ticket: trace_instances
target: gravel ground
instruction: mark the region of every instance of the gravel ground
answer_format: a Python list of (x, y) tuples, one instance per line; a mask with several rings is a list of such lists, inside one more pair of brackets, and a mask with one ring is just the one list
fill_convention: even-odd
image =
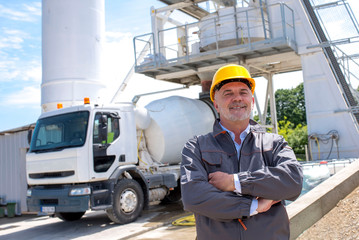
[(336, 207), (335, 207), (321, 219), (308, 229), (301, 235), (296, 239), (299, 240), (345, 240), (359, 240), (359, 187), (358, 187), (345, 198), (338, 203)]

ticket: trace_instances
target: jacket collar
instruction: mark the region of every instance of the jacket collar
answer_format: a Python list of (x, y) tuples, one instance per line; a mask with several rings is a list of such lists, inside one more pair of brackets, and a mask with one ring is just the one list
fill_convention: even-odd
[[(223, 129), (219, 123), (219, 119), (216, 119), (216, 120), (213, 127), (213, 135), (217, 142), (221, 147), (223, 151), (230, 155), (234, 155), (235, 156), (237, 154), (235, 146), (229, 134), (224, 130)], [(251, 119), (249, 123), (250, 125), (250, 130), (248, 134), (249, 135), (253, 132), (263, 131), (262, 127), (256, 122), (252, 120)]]
[[(249, 121), (250, 128), (250, 132), (264, 132), (264, 129), (255, 121), (251, 119)], [(216, 137), (220, 134), (226, 133), (227, 132), (223, 130), (219, 123), (219, 119), (216, 119), (216, 120), (213, 127), (213, 133), (214, 137)]]

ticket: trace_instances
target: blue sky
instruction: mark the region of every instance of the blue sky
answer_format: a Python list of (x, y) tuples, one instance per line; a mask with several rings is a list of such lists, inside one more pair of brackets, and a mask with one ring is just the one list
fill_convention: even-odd
[[(41, 93), (41, 1), (23, 0), (0, 0), (0, 126), (0, 131), (8, 130), (35, 122), (41, 113), (40, 103)], [(108, 94), (112, 96), (134, 63), (133, 42), (133, 37), (151, 32), (151, 23), (150, 10), (151, 6), (157, 8), (165, 5), (155, 0), (133, 0), (129, 1), (113, 0), (105, 0), (106, 32), (105, 60), (107, 85), (111, 91)], [(135, 74), (131, 83), (121, 99), (122, 100), (130, 101), (133, 95), (163, 89), (178, 87), (168, 83), (157, 81)], [(197, 97), (199, 88), (193, 88), (182, 94), (191, 97)], [(150, 88), (139, 88), (138, 83), (141, 79), (150, 83)], [(354, 13), (359, 11), (358, 1), (350, 0)], [(294, 85), (298, 84), (301, 80), (300, 74), (294, 72)]]
[[(40, 105), (41, 97), (40, 91), (41, 81), (41, 1), (17, 0), (0, 0), (0, 120), (0, 131), (11, 129), (35, 122), (38, 117), (41, 113)], [(165, 6), (156, 0), (149, 1), (133, 0), (129, 1), (105, 0), (106, 23), (107, 49), (111, 48), (116, 51), (107, 50), (112, 53), (110, 63), (118, 66), (125, 65), (119, 71), (112, 73), (120, 83), (134, 62), (132, 47), (132, 40), (134, 36), (149, 32), (151, 31), (150, 14), (150, 6), (160, 7)]]

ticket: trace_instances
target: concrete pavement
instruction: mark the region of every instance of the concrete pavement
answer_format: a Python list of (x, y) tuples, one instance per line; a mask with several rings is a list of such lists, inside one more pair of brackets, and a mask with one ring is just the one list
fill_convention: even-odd
[[(84, 239), (88, 240), (109, 239), (143, 240), (158, 239), (164, 240), (179, 239), (195, 239), (196, 233), (194, 226), (172, 226), (171, 222), (181, 217), (190, 215), (190, 213), (183, 211), (182, 205), (180, 203), (167, 205), (154, 205), (147, 209), (136, 222), (124, 225), (119, 225), (115, 224), (109, 220), (104, 212), (88, 212), (81, 220), (74, 222), (64, 222), (57, 218), (52, 218), (47, 216), (25, 215), (13, 218), (0, 218), (0, 240), (15, 239), (19, 240), (44, 239), (54, 240), (59, 239)], [(359, 185), (359, 161), (356, 161), (327, 180), (308, 193), (289, 205), (287, 208), (291, 223), (291, 230), (292, 234), (291, 239), (295, 239), (304, 231), (321, 218), (336, 205), (339, 200), (344, 198)]]

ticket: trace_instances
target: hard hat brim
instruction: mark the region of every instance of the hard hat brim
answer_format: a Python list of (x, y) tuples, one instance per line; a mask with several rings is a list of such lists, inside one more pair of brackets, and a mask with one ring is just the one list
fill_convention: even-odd
[(215, 85), (211, 87), (210, 92), (210, 97), (213, 102), (214, 100), (214, 96), (216, 89), (217, 91), (217, 86), (223, 82), (227, 81), (228, 80), (232, 80), (234, 81), (229, 81), (224, 84), (222, 85), (224, 85), (231, 82), (235, 82), (236, 78), (238, 80), (237, 82), (242, 82), (239, 80), (243, 79), (247, 80), (250, 83), (251, 87), (252, 88), (248, 88), (251, 90), (252, 94), (254, 94), (255, 86), (255, 80), (252, 78), (248, 78), (241, 76), (233, 76), (235, 77), (230, 77), (222, 80), (220, 81)]

